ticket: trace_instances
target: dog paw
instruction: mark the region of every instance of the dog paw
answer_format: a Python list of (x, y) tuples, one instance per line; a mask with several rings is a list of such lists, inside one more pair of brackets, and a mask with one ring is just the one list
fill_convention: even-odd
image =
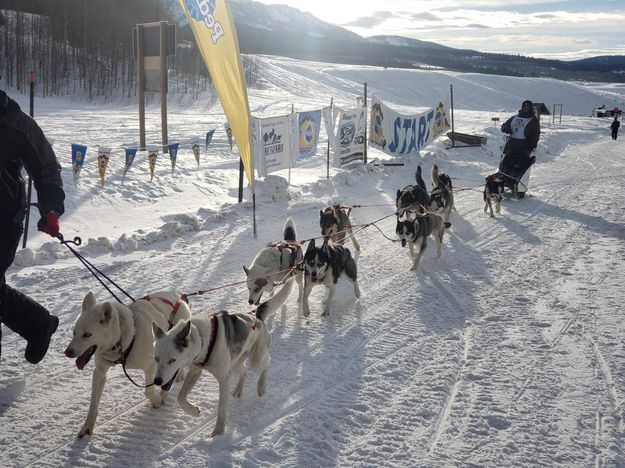
[(76, 437), (81, 438), (86, 435), (90, 435), (90, 437), (93, 433), (93, 428), (94, 427), (85, 425), (81, 429), (78, 433)]
[(152, 398), (150, 398), (150, 402), (153, 409), (156, 409), (160, 407), (162, 403), (162, 397), (160, 396), (156, 396)]
[(241, 398), (242, 394), (242, 390), (240, 389), (234, 389), (236, 390), (232, 391), (232, 396), (237, 398)]
[(161, 391), (160, 397), (161, 405), (165, 403), (167, 398), (168, 392), (164, 391)]
[(191, 416), (195, 417), (199, 417), (200, 413), (200, 408), (197, 406), (190, 404), (186, 404), (188, 405), (181, 405), (184, 412)]
[(215, 428), (210, 435), (211, 438), (216, 436), (219, 435), (223, 434), (224, 430), (224, 427), (219, 427), (221, 428), (216, 427)]
[(321, 316), (328, 316), (330, 313), (329, 309), (325, 309), (322, 313)]

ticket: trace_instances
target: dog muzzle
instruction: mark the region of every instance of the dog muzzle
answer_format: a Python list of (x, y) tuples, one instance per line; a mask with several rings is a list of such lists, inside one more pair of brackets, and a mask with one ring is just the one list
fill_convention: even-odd
[(402, 247), (405, 247), (407, 242), (406, 241), (405, 239), (402, 239), (401, 242)]

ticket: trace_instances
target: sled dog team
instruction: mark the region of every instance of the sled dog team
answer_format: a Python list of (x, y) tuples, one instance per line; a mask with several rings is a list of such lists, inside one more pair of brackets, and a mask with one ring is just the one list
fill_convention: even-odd
[[(199, 314), (192, 317), (186, 296), (176, 291), (159, 291), (128, 305), (110, 302), (97, 303), (91, 291), (84, 298), (80, 313), (74, 325), (72, 340), (64, 352), (67, 357), (74, 358), (77, 368), (82, 370), (93, 356), (95, 365), (88, 415), (77, 437), (93, 434), (108, 369), (120, 363), (124, 369), (142, 369), (145, 377), (144, 393), (154, 408), (158, 408), (165, 400), (174, 380), (183, 382), (177, 397), (178, 402), (184, 413), (198, 417), (201, 409), (189, 401), (188, 396), (205, 369), (218, 381), (219, 392), (216, 424), (211, 436), (224, 433), (227, 416), (230, 373), (238, 374), (238, 382), (231, 395), (241, 397), (246, 377), (246, 365), (259, 375), (257, 382), (257, 395), (265, 394), (270, 357), (269, 352), (271, 337), (265, 323), (290, 296), (294, 281), (298, 283), (298, 299), (305, 317), (310, 315), (309, 296), (314, 285), (323, 285), (329, 290), (321, 315), (330, 313), (338, 279), (343, 276), (352, 283), (355, 297), (362, 295), (358, 286), (356, 260), (343, 244), (349, 236), (357, 253), (360, 247), (354, 235), (348, 213), (338, 204), (320, 211), (320, 224), (323, 241), (320, 246), (312, 239), (304, 252), (297, 239), (295, 225), (291, 217), (286, 221), (282, 241), (268, 245), (256, 255), (250, 267), (244, 266), (249, 294), (248, 303), (258, 307), (250, 313), (235, 313)], [(451, 179), (434, 165), (432, 171), (432, 191), (428, 194), (418, 166), (416, 173), (416, 183), (396, 192), (397, 215), (396, 232), (402, 247), (409, 246), (411, 258), (415, 257), (412, 269), (416, 269), (425, 251), (427, 237), (435, 238), (439, 257), (445, 228), (449, 226), (453, 200)], [(270, 298), (260, 302), (265, 293)]]

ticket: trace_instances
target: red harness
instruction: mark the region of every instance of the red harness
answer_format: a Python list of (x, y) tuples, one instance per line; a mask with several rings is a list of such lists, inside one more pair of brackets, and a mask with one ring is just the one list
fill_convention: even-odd
[(169, 329), (170, 331), (174, 324), (173, 321), (178, 310), (180, 306), (183, 302), (188, 304), (188, 300), (186, 296), (182, 295), (175, 304), (165, 298), (159, 297), (151, 297), (147, 295), (141, 299), (151, 302), (153, 300), (159, 300), (164, 303), (170, 306), (172, 309), (168, 322)]

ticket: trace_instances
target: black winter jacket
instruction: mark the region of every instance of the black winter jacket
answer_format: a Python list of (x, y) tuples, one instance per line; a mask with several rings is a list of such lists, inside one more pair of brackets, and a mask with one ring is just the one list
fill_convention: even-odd
[[(528, 154), (537, 147), (540, 136), (540, 126), (535, 114), (536, 113), (525, 114), (520, 110), (517, 116), (525, 118), (531, 117), (531, 120), (527, 124), (524, 131), (525, 139), (509, 138), (503, 150), (504, 154), (512, 153), (513, 154)], [(511, 123), (515, 116), (513, 116), (501, 125), (501, 131), (508, 134), (512, 133)]]
[(26, 205), (25, 183), (21, 175), (21, 170), (24, 166), (33, 181), (37, 193), (40, 212), (42, 216), (53, 210), (60, 215), (64, 212), (64, 195), (61, 176), (61, 168), (51, 146), (45, 137), (43, 132), (34, 120), (22, 111), (17, 103), (8, 97), (4, 91), (0, 90), (0, 214), (14, 214)]
[(620, 126), (620, 122), (618, 120), (614, 120), (611, 125), (611, 130), (617, 130)]

